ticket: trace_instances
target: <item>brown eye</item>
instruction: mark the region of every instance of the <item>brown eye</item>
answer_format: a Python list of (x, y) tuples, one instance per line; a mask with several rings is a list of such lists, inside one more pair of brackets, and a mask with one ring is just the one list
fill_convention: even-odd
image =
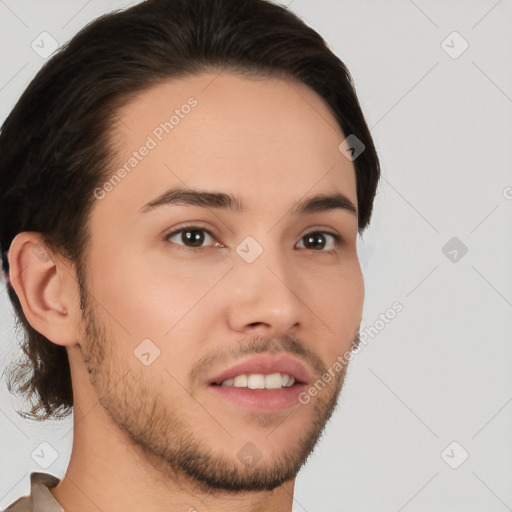
[[(207, 242), (209, 237), (212, 241), (213, 239), (212, 235), (206, 230), (202, 228), (196, 227), (186, 227), (175, 231), (167, 236), (166, 238), (170, 241), (178, 245), (182, 245), (186, 247), (195, 248), (203, 247), (206, 239)], [(212, 244), (210, 242), (207, 246)]]
[(202, 245), (205, 239), (204, 232), (197, 230), (185, 230), (187, 231), (182, 231), (181, 236), (181, 240), (185, 245), (189, 244), (195, 247)]
[(327, 250), (332, 250), (336, 248), (341, 239), (337, 234), (327, 232), (323, 231), (316, 231), (306, 235), (300, 240), (304, 242), (304, 248), (322, 252), (327, 246)]

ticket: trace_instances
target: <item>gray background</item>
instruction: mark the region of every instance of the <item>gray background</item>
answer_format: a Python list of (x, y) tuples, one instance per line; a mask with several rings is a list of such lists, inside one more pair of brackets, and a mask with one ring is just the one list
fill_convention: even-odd
[[(500, 512), (512, 509), (512, 241), (512, 2), (503, 0), (456, 1), (410, 0), (365, 1), (357, 0), (293, 0), (285, 3), (323, 35), (333, 49), (349, 67), (381, 158), (383, 173), (373, 221), (360, 244), (366, 287), (366, 300), (362, 327), (372, 334), (352, 362), (339, 407), (328, 426), (324, 438), (297, 479), (294, 512), (335, 511), (421, 511)], [(30, 45), (45, 30), (62, 45), (92, 18), (128, 3), (112, 0), (27, 2), (0, 0), (0, 117), (2, 121), (44, 60)], [(68, 464), (72, 439), (72, 419), (43, 425), (28, 423), (15, 414), (14, 408), (22, 405), (0, 385), (0, 510), (29, 490), (29, 471), (47, 471), (62, 477)], [(0, 290), (0, 362), (19, 356), (10, 306), (3, 286)], [(57, 450), (58, 458), (45, 470), (30, 455), (46, 440)], [(379, 319), (398, 300), (404, 309), (385, 325)]]

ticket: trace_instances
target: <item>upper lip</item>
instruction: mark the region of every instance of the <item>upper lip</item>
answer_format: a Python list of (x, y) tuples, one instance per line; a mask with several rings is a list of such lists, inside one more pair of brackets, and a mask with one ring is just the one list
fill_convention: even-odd
[(275, 356), (268, 354), (264, 354), (250, 358), (237, 363), (223, 371), (209, 380), (209, 384), (215, 383), (219, 384), (228, 379), (244, 374), (271, 374), (276, 373), (287, 374), (294, 377), (296, 382), (300, 384), (307, 384), (311, 379), (311, 374), (307, 367), (295, 358), (283, 354)]

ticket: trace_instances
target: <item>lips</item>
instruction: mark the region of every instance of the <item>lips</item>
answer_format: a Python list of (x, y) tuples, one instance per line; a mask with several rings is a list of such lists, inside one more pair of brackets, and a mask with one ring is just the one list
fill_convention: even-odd
[(263, 374), (267, 375), (275, 373), (287, 374), (294, 377), (297, 384), (308, 384), (312, 379), (311, 374), (304, 364), (292, 357), (287, 355), (281, 355), (273, 356), (268, 354), (253, 357), (240, 362), (232, 366), (218, 374), (208, 380), (209, 385), (220, 384), (224, 381), (243, 374)]

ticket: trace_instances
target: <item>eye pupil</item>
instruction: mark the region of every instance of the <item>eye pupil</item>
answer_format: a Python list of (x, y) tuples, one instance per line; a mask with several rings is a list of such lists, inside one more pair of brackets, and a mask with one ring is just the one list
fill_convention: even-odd
[(312, 233), (314, 234), (307, 235), (305, 238), (306, 242), (306, 246), (311, 246), (311, 248), (322, 249), (325, 245), (325, 236), (319, 233)]
[(186, 244), (190, 244), (195, 247), (196, 246), (201, 246), (204, 241), (204, 232), (199, 230), (187, 230), (182, 232), (182, 241)]

